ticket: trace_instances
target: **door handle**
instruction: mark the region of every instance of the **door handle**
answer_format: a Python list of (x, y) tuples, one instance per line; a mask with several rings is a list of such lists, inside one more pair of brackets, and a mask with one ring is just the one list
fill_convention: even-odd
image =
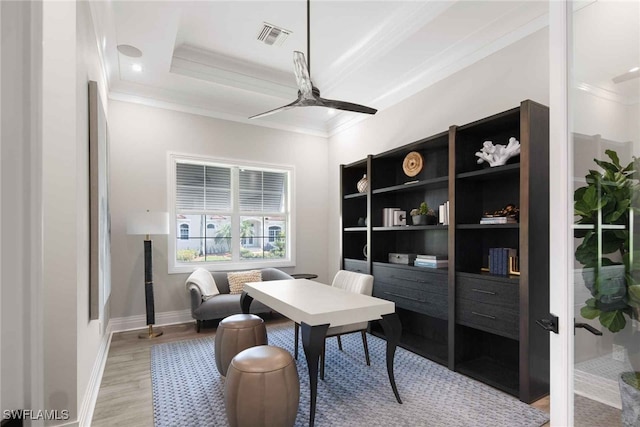
[[(584, 328), (585, 329), (591, 333), (598, 336), (602, 336), (604, 334), (603, 333), (592, 326), (588, 324), (584, 323), (575, 323), (575, 319), (574, 321), (574, 328)], [(575, 329), (574, 330), (574, 335), (575, 333)]]
[(558, 317), (552, 314), (549, 314), (549, 318), (536, 320), (536, 324), (538, 325), (547, 331), (550, 331), (556, 333), (554, 334), (558, 334)]

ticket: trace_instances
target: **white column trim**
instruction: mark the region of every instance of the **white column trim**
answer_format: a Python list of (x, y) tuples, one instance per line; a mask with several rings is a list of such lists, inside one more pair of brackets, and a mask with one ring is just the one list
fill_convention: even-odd
[[(30, 72), (31, 87), (30, 96), (31, 111), (30, 124), (30, 187), (29, 196), (30, 216), (28, 220), (30, 229), (30, 244), (31, 250), (29, 281), (29, 311), (30, 361), (29, 365), (30, 373), (30, 403), (33, 408), (45, 408), (44, 387), (44, 304), (43, 295), (44, 291), (43, 276), (43, 242), (42, 237), (43, 225), (42, 180), (42, 76), (42, 2), (33, 2), (31, 3)], [(32, 422), (32, 425), (44, 425), (44, 421)]]
[[(1, 175), (0, 178), (0, 243), (2, 240), (2, 186)], [(0, 307), (2, 307), (2, 249), (0, 244)], [(2, 376), (0, 376), (0, 409), (5, 407), (3, 403), (1, 390), (3, 390), (2, 385)], [(2, 163), (2, 142), (3, 140), (1, 136), (2, 127), (0, 122), (0, 166)], [(2, 34), (2, 6), (0, 3), (0, 34)], [(2, 86), (0, 82), (0, 117), (2, 117), (1, 105), (2, 95)], [(1, 83), (2, 69), (2, 55), (0, 55), (0, 81)], [(2, 351), (0, 350), (0, 367), (2, 366)], [(2, 335), (0, 332), (0, 349), (2, 348)], [(2, 331), (2, 326), (1, 315), (0, 318), (0, 331)]]
[(572, 5), (571, 1), (549, 1), (550, 15), (549, 50), (550, 58), (550, 152), (550, 182), (554, 183), (550, 188), (550, 217), (555, 219), (550, 222), (550, 298), (550, 312), (559, 316), (559, 334), (550, 333), (550, 390), (551, 426), (573, 426), (573, 297), (569, 267), (571, 258), (571, 226), (573, 217), (571, 204), (570, 177), (572, 154), (569, 142), (569, 106), (568, 92), (569, 88), (568, 65), (570, 46), (569, 34)]

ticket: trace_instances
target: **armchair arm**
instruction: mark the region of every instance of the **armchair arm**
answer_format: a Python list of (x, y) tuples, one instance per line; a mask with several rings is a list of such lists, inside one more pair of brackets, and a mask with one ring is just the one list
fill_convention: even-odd
[(192, 313), (201, 305), (202, 301), (202, 295), (198, 286), (194, 285), (190, 285), (189, 287), (191, 304), (191, 309)]

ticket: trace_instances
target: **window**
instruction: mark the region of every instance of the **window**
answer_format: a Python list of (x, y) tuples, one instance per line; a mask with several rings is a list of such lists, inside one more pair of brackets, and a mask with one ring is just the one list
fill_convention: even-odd
[(279, 166), (234, 163), (210, 159), (199, 159), (171, 154), (170, 159), (172, 214), (176, 222), (169, 240), (170, 272), (185, 272), (197, 267), (225, 270), (235, 268), (259, 268), (269, 266), (293, 266), (293, 234), (286, 231), (293, 229), (291, 208), (292, 168)]
[(281, 237), (281, 227), (277, 226), (270, 226), (269, 229), (269, 242), (274, 242)]
[(185, 240), (189, 238), (189, 228), (188, 224), (180, 224), (180, 239)]

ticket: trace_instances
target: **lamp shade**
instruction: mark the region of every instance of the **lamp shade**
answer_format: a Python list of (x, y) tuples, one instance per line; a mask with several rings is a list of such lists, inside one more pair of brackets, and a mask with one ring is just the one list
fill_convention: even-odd
[(147, 210), (146, 212), (138, 212), (130, 214), (127, 219), (127, 234), (136, 235), (152, 235), (169, 234), (169, 216), (168, 212), (151, 212)]

